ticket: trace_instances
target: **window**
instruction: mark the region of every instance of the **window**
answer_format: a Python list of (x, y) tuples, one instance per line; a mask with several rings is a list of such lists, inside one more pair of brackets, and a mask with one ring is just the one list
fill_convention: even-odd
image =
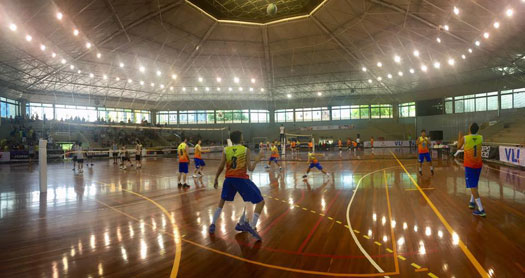
[(351, 112), (351, 106), (336, 106), (332, 107), (332, 120), (347, 120), (351, 118), (350, 116)]
[(79, 118), (77, 119), (83, 120), (87, 122), (93, 122), (97, 120), (98, 116), (97, 111), (95, 107), (78, 106), (62, 105), (55, 105), (54, 115), (57, 120), (65, 120)]
[(369, 119), (370, 117), (370, 106), (368, 105), (360, 105), (359, 108), (360, 119)]
[(217, 110), (215, 114), (216, 116), (216, 122), (219, 123), (248, 123), (249, 121), (249, 110)]
[(298, 122), (324, 121), (329, 121), (330, 119), (330, 112), (328, 108), (329, 107), (318, 107), (316, 108), (299, 108), (295, 109), (295, 121)]
[(98, 109), (97, 107), (98, 113), (98, 118), (104, 120), (108, 122), (118, 123), (122, 122), (123, 123), (129, 123), (127, 122), (134, 123), (135, 121), (135, 116), (133, 110), (129, 109), (113, 108), (103, 108), (99, 107)]
[[(478, 112), (489, 111), (498, 109), (498, 92), (490, 92), (488, 93), (480, 93), (473, 95), (460, 96), (454, 97), (454, 113), (474, 112)], [(445, 113), (450, 114), (452, 113), (452, 98), (445, 98)], [(503, 97), (502, 99), (502, 106), (503, 104)]]
[(501, 109), (512, 109), (513, 107), (513, 97), (512, 90), (501, 91)]
[(388, 104), (379, 104), (377, 105), (371, 105), (370, 108), (370, 114), (372, 119), (381, 118), (392, 118), (392, 105)]
[(415, 102), (408, 102), (410, 103), (405, 103), (399, 104), (399, 116), (400, 118), (415, 117), (416, 115)]
[(1, 97), (3, 98), (0, 98), (0, 116), (4, 118), (11, 118), (9, 117), (15, 118), (15, 117), (20, 115), (19, 108), (19, 102), (15, 100), (5, 98)]
[[(214, 111), (212, 110), (190, 110), (186, 111), (178, 111), (179, 117), (179, 124), (214, 124), (215, 122)], [(170, 124), (174, 124), (171, 119), (170, 120)], [(173, 111), (174, 114), (177, 111)], [(170, 116), (171, 118), (171, 113)]]
[(280, 110), (276, 110), (274, 114), (275, 116), (275, 122), (279, 123), (286, 122), (294, 122), (294, 113), (293, 109), (284, 109)]
[(452, 97), (449, 97), (445, 98), (445, 113), (448, 114), (452, 114), (453, 112), (453, 99)]
[(525, 106), (525, 88), (520, 88), (522, 89), (517, 89), (513, 90), (514, 94), (513, 99), (514, 99), (513, 104), (514, 108), (524, 108)]
[(27, 115), (28, 113), (30, 117), (32, 117), (36, 119), (44, 119), (44, 118), (49, 120), (54, 119), (54, 111), (53, 104), (32, 103), (28, 103), (27, 108)]
[(253, 123), (268, 123), (269, 121), (269, 111), (267, 110), (250, 110), (250, 122)]

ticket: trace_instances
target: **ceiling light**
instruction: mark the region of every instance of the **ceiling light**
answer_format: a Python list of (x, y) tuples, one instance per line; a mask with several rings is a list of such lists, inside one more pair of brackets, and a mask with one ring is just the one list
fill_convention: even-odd
[(196, 87), (194, 87), (194, 91), (198, 91), (198, 88)]
[(440, 62), (434, 62), (433, 64), (434, 68), (439, 69), (440, 67)]
[(394, 56), (394, 60), (396, 63), (400, 63), (401, 61), (401, 60), (400, 56), (396, 55)]
[(462, 59), (466, 59), (466, 57), (463, 53), (461, 56)]
[(425, 72), (429, 69), (428, 68), (427, 66), (423, 64), (422, 66), (421, 64), (421, 69), (424, 73)]
[(150, 86), (153, 87), (155, 86), (155, 83), (151, 82), (153, 83), (150, 83)]
[(78, 29), (74, 29), (73, 34), (75, 35), (73, 36), (78, 36), (79, 34), (79, 30)]
[(241, 87), (239, 87), (239, 91), (243, 91), (243, 88)]
[(46, 50), (46, 46), (42, 44), (41, 43), (40, 48), (43, 52), (44, 51)]
[(367, 70), (367, 68), (363, 66), (362, 69), (363, 72), (366, 72)]
[(449, 58), (448, 60), (448, 64), (452, 66), (455, 64), (455, 60), (453, 58)]
[(172, 85), (170, 88), (170, 91), (173, 91), (174, 89), (174, 87)]
[(66, 64), (67, 61), (64, 59), (62, 59), (61, 62), (62, 64)]
[(291, 98), (293, 96), (291, 94), (287, 94), (287, 98)]
[(453, 9), (454, 14), (459, 15), (460, 12), (459, 7), (458, 9), (455, 5)]
[(64, 15), (60, 12), (57, 12), (56, 16), (58, 20), (62, 20), (63, 16)]
[(26, 35), (25, 39), (27, 39), (25, 40), (29, 42), (32, 41), (32, 36), (28, 34), (29, 35)]
[(161, 74), (162, 74), (160, 70), (157, 70), (156, 73), (157, 76), (161, 76)]
[(382, 67), (382, 63), (381, 62), (377, 62), (377, 66), (380, 67)]
[(416, 71), (412, 68), (410, 68), (409, 72), (412, 74), (416, 73), (414, 72)]
[(184, 88), (183, 86), (182, 91), (184, 91), (185, 93), (186, 89), (185, 86)]
[(120, 81), (120, 78), (118, 77), (115, 78), (116, 81)]
[(250, 92), (253, 92), (253, 88), (251, 86), (249, 89)]
[(120, 62), (122, 63), (119, 63), (119, 67), (122, 68), (125, 66), (124, 63)]
[(500, 23), (496, 21), (496, 22), (493, 23), (493, 27), (496, 29), (498, 29), (500, 27)]
[(93, 72), (92, 74), (91, 72), (89, 75), (90, 78), (93, 78), (94, 76)]
[(74, 70), (75, 66), (74, 68), (74, 65), (70, 65), (70, 69), (73, 70)]
[(86, 43), (86, 48), (89, 49), (91, 48), (92, 44), (89, 42)]
[(506, 16), (511, 17), (512, 17), (514, 11), (511, 9), (507, 9), (506, 12)]
[(162, 84), (160, 84), (160, 88), (163, 89), (164, 89), (165, 86)]
[(415, 57), (419, 57), (420, 53), (418, 50), (414, 50), (413, 53), (413, 54)]
[(56, 57), (56, 53), (54, 52), (52, 52), (52, 56), (51, 54), (52, 58), (54, 58)]
[(239, 83), (239, 81), (240, 81), (238, 77), (234, 77), (234, 83)]
[(470, 47), (468, 50), (469, 53), (472, 53), (473, 51)]
[(172, 74), (171, 78), (172, 76), (172, 80), (173, 78), (174, 80), (178, 77), (177, 76), (176, 74)]
[(217, 91), (221, 91), (221, 88), (219, 87), (217, 87)]
[(319, 96), (322, 96), (322, 92), (317, 92), (318, 97)]
[(447, 25), (445, 25), (443, 26), (446, 31), (449, 31), (449, 26)]
[(475, 41), (475, 45), (478, 46), (480, 46), (480, 41)]
[(252, 78), (251, 80), (251, 84), (252, 82), (253, 84), (256, 82), (255, 78)]
[(263, 88), (261, 88), (260, 91), (263, 92), (266, 90)]
[(219, 84), (222, 80), (221, 77), (217, 77), (216, 80)]
[(487, 32), (486, 31), (483, 35), (484, 38), (487, 39), (489, 38), (490, 34)]
[(132, 83), (132, 79), (128, 79), (127, 81), (128, 83)]
[(81, 72), (81, 70), (78, 70), (77, 73), (80, 74)]
[(368, 79), (368, 83), (372, 83), (372, 79)]
[(144, 66), (140, 66), (139, 69), (140, 72), (144, 73), (145, 71), (145, 67)]
[(230, 91), (231, 93), (232, 89), (231, 86), (230, 88), (229, 86), (228, 91)]
[(399, 71), (398, 74), (399, 76), (403, 76), (405, 74), (401, 71)]
[(106, 74), (104, 74), (103, 77), (104, 80), (107, 80), (108, 78)]
[(102, 55), (100, 54), (102, 53), (97, 53), (96, 57), (100, 59)]
[(382, 80), (382, 77), (378, 76), (380, 77), (377, 77), (377, 80), (380, 81)]
[(12, 31), (16, 31), (17, 30), (17, 26), (13, 23), (12, 22), (9, 26), (9, 29)]
[(198, 80), (199, 82), (203, 82), (203, 78), (201, 77), (199, 77)]
[(441, 39), (438, 37), (437, 36), (436, 41), (439, 43), (441, 43)]
[(144, 85), (144, 81), (141, 80), (139, 83), (140, 85)]
[(210, 90), (209, 87), (207, 87), (204, 89), (208, 92)]
[(389, 73), (387, 76), (389, 79), (392, 79), (392, 74)]

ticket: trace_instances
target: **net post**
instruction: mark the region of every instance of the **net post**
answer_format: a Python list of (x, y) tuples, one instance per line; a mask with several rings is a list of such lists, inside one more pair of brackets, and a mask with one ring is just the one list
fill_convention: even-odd
[(311, 138), (312, 144), (312, 153), (315, 153), (316, 146), (315, 139), (312, 134), (312, 140)]
[(47, 140), (41, 139), (39, 141), (39, 178), (40, 192), (42, 193), (46, 193), (47, 191)]

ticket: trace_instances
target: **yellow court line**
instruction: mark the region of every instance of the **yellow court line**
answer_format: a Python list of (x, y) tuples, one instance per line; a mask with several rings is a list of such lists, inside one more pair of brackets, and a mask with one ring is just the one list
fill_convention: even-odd
[[(300, 269), (286, 267), (268, 264), (255, 261), (243, 258), (226, 252), (220, 251), (198, 243), (181, 237), (181, 241), (201, 248), (212, 252), (245, 262), (264, 267), (291, 272), (304, 274), (325, 276), (340, 277), (376, 277), (392, 275), (396, 275), (399, 273), (388, 272), (390, 273), (367, 273), (363, 274), (357, 273), (336, 273), (316, 271), (312, 271)], [(138, 222), (141, 220), (101, 201), (95, 200), (99, 203), (113, 210)], [(167, 235), (173, 237), (177, 237), (171, 233), (158, 229), (162, 232)], [(146, 225), (151, 226), (147, 222)]]
[(386, 170), (383, 170), (385, 185), (388, 212), (390, 224), (391, 232), (392, 250), (388, 249), (387, 247), (387, 252), (389, 250), (393, 252), (394, 261), (395, 265), (395, 272), (400, 273), (399, 269), (399, 265), (397, 253), (397, 242), (395, 236), (394, 230), (392, 224), (392, 218), (391, 205), (389, 195), (388, 185), (387, 181)]
[[(412, 182), (418, 189), (421, 194), (426, 201), (452, 237), (455, 233), (456, 234), (454, 230), (439, 211), (420, 187), (397, 157), (392, 151), (391, 153), (405, 172)], [(458, 238), (459, 242), (458, 243), (459, 246), (464, 253), (474, 266), (478, 272), (482, 277), (488, 278), (489, 276), (485, 270), (470, 251), (461, 239)]]
[[(420, 189), (415, 188), (411, 188), (409, 189), (405, 189), (405, 191), (417, 191)], [(433, 190), (436, 188), (421, 188), (421, 190)]]

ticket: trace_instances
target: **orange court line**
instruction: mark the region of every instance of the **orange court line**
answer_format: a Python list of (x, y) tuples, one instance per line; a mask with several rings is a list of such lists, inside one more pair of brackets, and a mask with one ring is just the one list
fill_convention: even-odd
[[(337, 273), (316, 271), (312, 271), (300, 269), (286, 267), (263, 263), (247, 259), (225, 252), (214, 249), (182, 237), (181, 240), (182, 241), (209, 251), (222, 255), (245, 262), (269, 268), (286, 271), (305, 274), (318, 275), (322, 276), (343, 277), (376, 277), (394, 275), (398, 275), (399, 273), (392, 272), (384, 273), (367, 273), (363, 274), (355, 273)], [(120, 210), (110, 205), (98, 200), (94, 200), (97, 202), (121, 214), (138, 222), (140, 222), (139, 219)], [(171, 233), (158, 229), (163, 233), (169, 236), (176, 238), (176, 236)], [(149, 226), (148, 222), (145, 224)], [(134, 193), (139, 195), (139, 193)]]
[[(451, 236), (454, 237), (455, 232), (448, 222), (439, 211), (424, 192), (397, 157), (392, 151), (390, 151), (393, 156), (397, 161), (400, 166), (401, 166), (412, 182), (414, 184), (428, 204), (438, 218), (445, 227)], [(463, 252), (474, 266), (480, 275), (485, 278), (489, 277), (488, 273), (485, 270), (470, 251), (461, 239), (460, 240), (458, 236), (458, 244)]]
[(387, 181), (386, 170), (383, 170), (384, 177), (385, 183), (385, 187), (388, 211), (389, 218), (390, 222), (391, 233), (392, 245), (394, 259), (395, 267), (395, 272), (400, 273), (399, 268), (399, 264), (398, 260), (397, 251), (396, 240), (393, 227), (392, 226), (392, 221), (391, 202), (390, 204), (388, 185)]

